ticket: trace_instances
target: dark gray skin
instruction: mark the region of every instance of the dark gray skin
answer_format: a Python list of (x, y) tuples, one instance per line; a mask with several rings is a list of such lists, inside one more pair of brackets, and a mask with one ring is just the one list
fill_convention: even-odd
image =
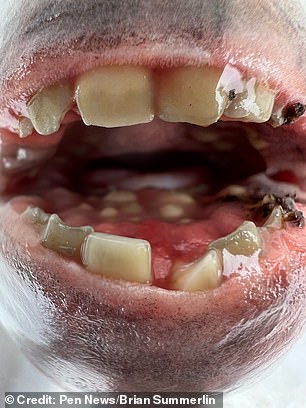
[[(298, 244), (286, 261), (287, 268), (286, 277), (276, 271), (270, 273), (265, 262), (249, 276), (231, 279), (215, 293), (193, 295), (105, 281), (88, 274), (79, 266), (54, 257), (50, 264), (48, 250), (37, 246), (37, 237), (27, 228), (22, 235), (12, 226), (18, 223), (17, 210), (2, 205), (0, 211), (1, 266), (0, 270), (1, 298), (0, 305), (4, 321), (31, 360), (45, 372), (69, 390), (170, 391), (231, 390), (272, 362), (300, 331), (305, 319), (305, 254)], [(171, 1), (133, 1), (1, 0), (0, 11), (2, 17), (0, 31), (0, 68), (0, 126), (4, 127), (4, 117), (10, 117), (9, 108), (22, 110), (31, 95), (41, 87), (73, 76), (102, 64), (138, 64), (158, 68), (168, 66), (212, 64), (221, 67), (230, 61), (249, 75), (253, 75), (278, 91), (276, 100), (281, 104), (296, 100), (306, 104), (306, 3), (292, 0), (289, 8), (287, 0), (233, 1)], [(297, 128), (300, 133), (305, 130), (306, 124), (303, 118)]]

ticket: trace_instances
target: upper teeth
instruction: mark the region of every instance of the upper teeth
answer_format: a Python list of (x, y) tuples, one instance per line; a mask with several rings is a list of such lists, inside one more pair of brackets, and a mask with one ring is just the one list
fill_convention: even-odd
[(152, 88), (150, 75), (150, 71), (144, 68), (128, 66), (122, 67), (104, 67), (82, 75), (77, 81), (76, 92), (76, 101), (84, 123), (88, 125), (94, 125), (107, 127), (124, 126), (133, 124), (150, 122), (153, 118), (152, 99)]
[(204, 126), (207, 126), (217, 121), (222, 115), (225, 105), (225, 99), (218, 96), (217, 89), (218, 83), (222, 73), (219, 69), (207, 66), (201, 68), (187, 67), (174, 69), (165, 71), (158, 76), (157, 83), (157, 100), (159, 116), (166, 121), (175, 122), (187, 122)]
[(61, 122), (65, 114), (70, 108), (72, 104), (73, 93), (70, 84), (65, 83), (55, 85), (44, 88), (34, 95), (28, 104), (28, 113), (34, 127), (37, 132), (42, 135), (49, 135), (55, 132), (60, 128)]
[(75, 92), (71, 87), (70, 82), (66, 82), (44, 88), (35, 94), (28, 104), (28, 118), (20, 119), (19, 133), (22, 138), (31, 134), (32, 125), (39, 134), (48, 135), (57, 131), (60, 127), (62, 120), (75, 101), (85, 124), (109, 127), (125, 126), (134, 124), (150, 122), (157, 113), (164, 121), (187, 122), (203, 126), (207, 126), (217, 121), (221, 116), (237, 120), (259, 122), (264, 122), (270, 118), (274, 103), (274, 93), (261, 84), (257, 83), (254, 79), (244, 80), (237, 69), (229, 65), (223, 70), (210, 66), (196, 67), (182, 67), (163, 70), (156, 72), (144, 67), (130, 66), (108, 66), (99, 68), (81, 75), (75, 80)]

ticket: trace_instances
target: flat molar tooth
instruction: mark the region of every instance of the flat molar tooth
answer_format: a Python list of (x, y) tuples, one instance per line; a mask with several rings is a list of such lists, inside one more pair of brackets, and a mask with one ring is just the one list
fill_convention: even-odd
[(220, 286), (222, 281), (222, 264), (221, 255), (218, 250), (210, 249), (206, 255), (187, 265), (176, 265), (171, 280), (171, 288), (174, 289), (191, 292), (209, 290), (214, 289)]
[(279, 229), (283, 228), (284, 224), (284, 217), (283, 211), (281, 206), (275, 206), (272, 211), (268, 218), (264, 224), (263, 227), (270, 228)]
[(109, 67), (102, 67), (93, 71), (86, 73), (79, 77), (76, 86), (76, 101), (83, 120), (86, 125), (94, 125), (108, 127), (126, 126), (131, 125), (150, 122), (154, 118), (152, 102), (153, 88), (151, 81), (150, 71), (146, 68), (129, 66), (111, 66)]
[(75, 227), (71, 227), (64, 224), (62, 220), (56, 214), (52, 214), (50, 217), (42, 239), (42, 245), (49, 249), (68, 257), (80, 257), (81, 247), (85, 239), (89, 234), (93, 232), (93, 228), (89, 226)]
[(69, 84), (65, 83), (62, 83), (50, 86), (42, 89), (36, 93), (27, 105), (29, 117), (36, 131), (42, 135), (49, 135), (59, 130), (62, 120), (72, 105), (73, 97), (73, 92)]
[(82, 259), (83, 263), (89, 271), (93, 272), (112, 279), (120, 279), (133, 282), (146, 283), (152, 282), (151, 263), (151, 248), (149, 242), (145, 240), (94, 232), (88, 235), (82, 247)]
[(209, 246), (210, 249), (217, 249), (223, 252), (224, 248), (233, 255), (240, 255), (251, 256), (257, 251), (262, 249), (262, 244), (260, 236), (258, 230), (256, 226), (253, 222), (249, 221), (244, 221), (236, 230), (224, 237), (218, 239), (212, 242)]
[(217, 90), (218, 82), (223, 71), (217, 68), (208, 66), (202, 67), (184, 67), (164, 70), (156, 77), (157, 93), (157, 103), (158, 113), (161, 119), (171, 122), (187, 122), (199, 125), (206, 126), (216, 122), (221, 116), (225, 107), (226, 99)]

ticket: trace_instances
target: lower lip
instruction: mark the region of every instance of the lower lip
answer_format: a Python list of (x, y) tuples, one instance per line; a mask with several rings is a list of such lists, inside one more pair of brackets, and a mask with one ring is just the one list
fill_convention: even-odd
[[(280, 236), (272, 240), (273, 245), (269, 247), (269, 257), (261, 261), (261, 271), (247, 270), (233, 275), (217, 291), (189, 294), (129, 283), (121, 283), (102, 279), (88, 273), (76, 264), (55, 256), (51, 259), (45, 249), (36, 245), (37, 236), (31, 231), (21, 231), (18, 213), (9, 204), (6, 211), (2, 211), (1, 286), (2, 305), (5, 316), (5, 324), (10, 327), (14, 337), (28, 356), (44, 371), (69, 390), (90, 390), (150, 391), (171, 390), (175, 383), (178, 390), (230, 390), (276, 359), (300, 330), (305, 316), (306, 277), (302, 270), (291, 264), (295, 261), (287, 256), (289, 246), (295, 254), (299, 251), (300, 265), (305, 264), (305, 255), (302, 248), (296, 243), (294, 231), (277, 232)], [(24, 247), (23, 236), (27, 236), (27, 243)], [(280, 252), (285, 256), (279, 260)], [(65, 371), (65, 380), (61, 375)]]

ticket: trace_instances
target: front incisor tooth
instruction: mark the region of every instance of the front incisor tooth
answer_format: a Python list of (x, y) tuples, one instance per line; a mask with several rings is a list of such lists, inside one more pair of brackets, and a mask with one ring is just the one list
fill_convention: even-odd
[(207, 126), (217, 121), (222, 115), (225, 104), (225, 100), (217, 90), (217, 85), (222, 73), (222, 71), (214, 67), (205, 66), (203, 67), (185, 67), (163, 70), (156, 79), (157, 89), (157, 105), (160, 118), (166, 121), (173, 122), (187, 122), (203, 126)]
[(37, 93), (33, 97), (27, 105), (29, 117), (36, 131), (42, 135), (49, 135), (54, 133), (60, 128), (61, 122), (65, 115), (72, 105), (73, 96), (73, 92), (70, 85), (66, 83), (61, 83), (59, 84), (50, 86), (42, 89)]
[(150, 73), (148, 69), (140, 67), (126, 66), (110, 66), (108, 67), (102, 67), (90, 72), (84, 74), (78, 78), (76, 89), (76, 100), (80, 113), (85, 124), (109, 127), (125, 126), (142, 123), (146, 123), (152, 121), (153, 117), (152, 94), (153, 94)]
[(65, 256), (74, 257), (80, 257), (80, 252), (82, 244), (86, 236), (93, 232), (93, 228), (89, 226), (76, 227), (72, 227), (65, 225), (61, 219), (55, 214), (50, 216), (42, 241), (43, 246)]
[(212, 249), (219, 249), (222, 253), (225, 248), (229, 252), (234, 255), (240, 255), (251, 256), (258, 250), (262, 249), (262, 245), (258, 230), (256, 226), (253, 222), (249, 221), (245, 221), (234, 231), (228, 235), (212, 242), (208, 247)]
[(171, 288), (179, 290), (192, 292), (197, 291), (201, 291), (214, 289), (220, 286), (222, 279), (222, 263), (220, 254), (215, 250), (209, 250), (205, 256), (187, 265), (177, 265), (175, 266), (171, 281)]
[(89, 271), (93, 272), (112, 279), (120, 279), (133, 282), (148, 283), (152, 281), (151, 266), (151, 248), (149, 242), (145, 240), (137, 239), (102, 233), (91, 233), (86, 239), (82, 248), (82, 261)]

